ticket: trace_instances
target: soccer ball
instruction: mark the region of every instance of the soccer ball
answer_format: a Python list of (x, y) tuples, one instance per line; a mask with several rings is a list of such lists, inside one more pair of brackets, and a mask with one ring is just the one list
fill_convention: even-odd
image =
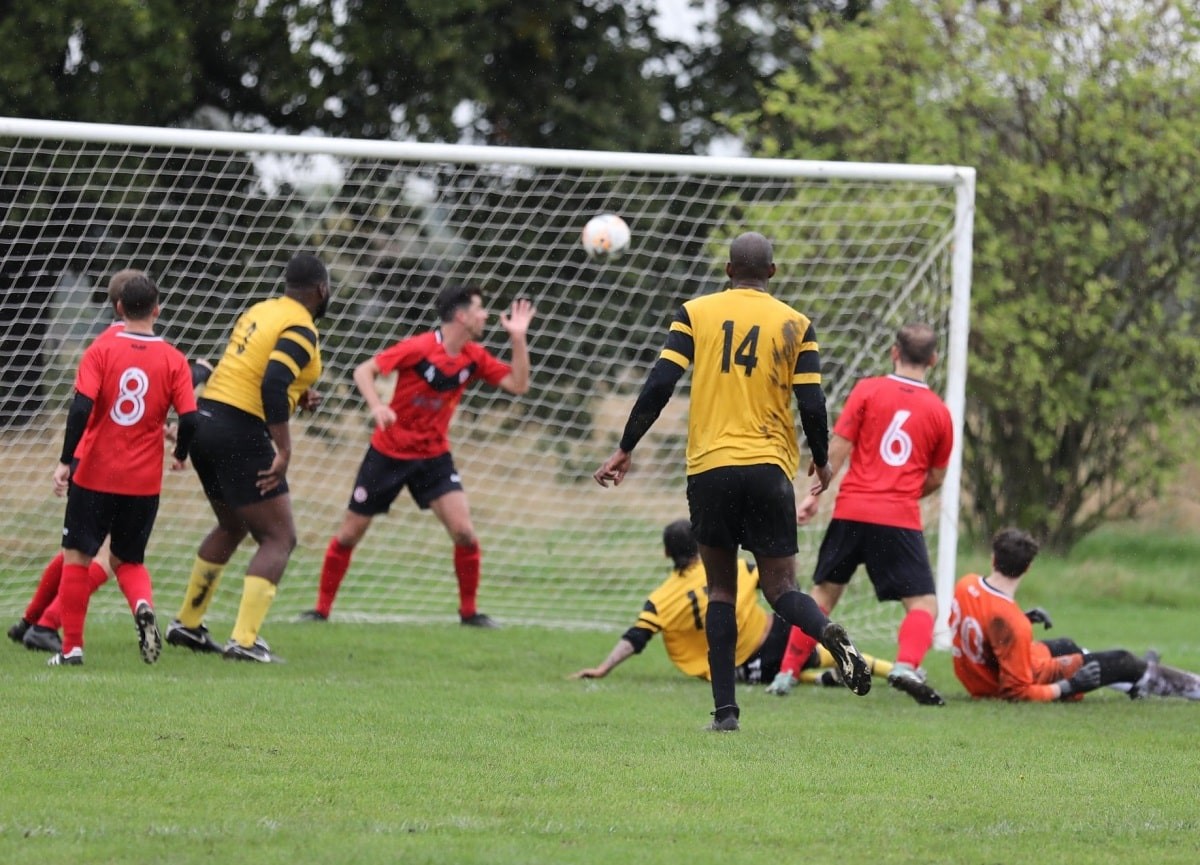
[(623, 251), (630, 242), (631, 236), (629, 227), (621, 217), (610, 213), (597, 216), (588, 221), (581, 234), (581, 244), (590, 257), (614, 255)]

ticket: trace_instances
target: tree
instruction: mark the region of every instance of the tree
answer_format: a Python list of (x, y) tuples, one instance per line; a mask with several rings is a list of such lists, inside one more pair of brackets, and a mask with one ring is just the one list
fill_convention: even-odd
[(1062, 550), (1106, 520), (1131, 514), (1155, 494), (1163, 477), (1191, 450), (1192, 437), (1178, 434), (1178, 412), (1199, 394), (1200, 345), (1195, 338), (1200, 268), (1200, 191), (1193, 182), (1200, 167), (1200, 70), (1193, 61), (1200, 46), (1200, 27), (1184, 3), (1129, 4), (1118, 13), (1098, 0), (1038, 0), (1020, 4), (897, 0), (854, 22), (828, 16), (800, 34), (810, 52), (810, 64), (781, 74), (759, 109), (732, 122), (762, 155), (833, 159), (971, 164), (979, 169), (964, 471), (971, 530), (984, 535), (1005, 524), (1022, 525)]
[(185, 121), (203, 109), (221, 109), (240, 128), (303, 132), (314, 128), (335, 136), (455, 141), (464, 135), (478, 142), (527, 146), (675, 151), (680, 137), (666, 107), (674, 101), (672, 73), (658, 60), (676, 50), (649, 24), (655, 8), (650, 1), (604, 2), (540, 0), (519, 4), (498, 0), (409, 0), (405, 2), (270, 2), (153, 0), (99, 4), (82, 0), (0, 0), (0, 32), (7, 49), (0, 61), (0, 115), (167, 126)]
[(674, 46), (674, 64), (680, 69), (679, 92), (673, 111), (679, 120), (684, 142), (704, 144), (723, 129), (715, 119), (755, 109), (760, 105), (762, 89), (771, 87), (779, 74), (807, 66), (809, 44), (795, 38), (797, 28), (810, 27), (816, 17), (835, 16), (854, 22), (870, 4), (869, 0), (804, 0), (800, 2), (779, 2), (775, 0), (692, 0), (691, 6), (711, 8), (711, 14), (703, 17), (695, 39)]

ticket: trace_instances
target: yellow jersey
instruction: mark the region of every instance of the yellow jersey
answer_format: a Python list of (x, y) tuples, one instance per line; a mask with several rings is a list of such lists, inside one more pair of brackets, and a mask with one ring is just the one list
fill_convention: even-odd
[(737, 287), (686, 301), (673, 322), (661, 357), (692, 371), (686, 472), (690, 475), (730, 465), (776, 464), (794, 479), (799, 467), (799, 451), (795, 424), (793, 385), (821, 383), (818, 343), (810, 319), (761, 289)]
[[(668, 657), (686, 675), (709, 679), (708, 645), (704, 625), (708, 605), (707, 580), (703, 564), (697, 561), (682, 570), (673, 570), (670, 576), (650, 594), (634, 627), (662, 634)], [(736, 610), (738, 637), (735, 652), (735, 664), (743, 664), (757, 651), (768, 626), (769, 613), (758, 603), (758, 574), (749, 567), (747, 562), (739, 559)]]
[(319, 378), (322, 367), (315, 323), (307, 308), (293, 298), (282, 296), (254, 304), (242, 314), (236, 323), (226, 350), (205, 387), (204, 398), (227, 404), (265, 420), (261, 389), (263, 379), (270, 361), (282, 362), (296, 375), (288, 388), (289, 413), (294, 412), (300, 396)]

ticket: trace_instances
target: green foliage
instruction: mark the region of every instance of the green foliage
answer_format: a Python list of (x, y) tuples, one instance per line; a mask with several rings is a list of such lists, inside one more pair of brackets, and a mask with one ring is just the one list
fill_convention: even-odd
[(758, 104), (758, 87), (807, 57), (807, 48), (792, 32), (814, 13), (834, 9), (849, 21), (861, 14), (866, 2), (721, 0), (698, 23), (694, 40), (661, 37), (653, 23), (658, 4), (646, 0), (509, 2), (505, 0), (434, 0), (318, 2), (221, 0), (199, 4), (170, 0), (87, 2), (81, 0), (0, 0), (0, 34), (8, 50), (0, 60), (0, 115), (156, 125), (190, 122), (214, 108), (239, 128), (261, 128), (369, 138), (461, 139), (506, 145), (672, 152), (702, 148), (720, 128), (711, 119), (716, 113), (745, 110)]
[(548, 0), (517, 5), (497, 0), (415, 0), (401, 3), (310, 3), (221, 0), (200, 4), (168, 0), (98, 4), (72, 0), (0, 2), (0, 34), (8, 49), (0, 60), (0, 115), (159, 125), (187, 122), (204, 109), (217, 109), (240, 127), (304, 131), (315, 127), (330, 135), (456, 141), (460, 136), (500, 144), (607, 149), (676, 150), (680, 141), (677, 127), (664, 116), (664, 106), (675, 101), (672, 71), (658, 59), (672, 52), (650, 24), (654, 4), (641, 0), (620, 3), (556, 2)]
[(835, 16), (821, 20), (803, 35), (812, 52), (809, 65), (779, 76), (760, 110), (729, 121), (765, 155), (873, 161), (969, 164), (979, 168), (964, 471), (971, 528), (983, 538), (1003, 524), (1022, 524), (1054, 547), (1066, 548), (1104, 521), (1138, 511), (1195, 442), (1170, 421), (1199, 395), (1200, 344), (1195, 339), (1200, 192), (1191, 181), (1200, 167), (1200, 154), (1191, 143), (1200, 138), (1200, 74), (1191, 59), (1200, 44), (1198, 23), (1172, 2), (1167, 12), (1132, 7), (1114, 19), (1089, 0), (958, 6), (912, 0), (890, 3), (850, 24)]

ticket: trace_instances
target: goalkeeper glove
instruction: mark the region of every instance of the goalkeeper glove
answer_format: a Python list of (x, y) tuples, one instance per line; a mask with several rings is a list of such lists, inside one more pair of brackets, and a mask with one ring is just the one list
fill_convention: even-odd
[(771, 684), (766, 687), (766, 693), (781, 696), (789, 694), (792, 688), (799, 680), (787, 671), (780, 671)]
[(1059, 680), (1060, 697), (1065, 698), (1077, 694), (1081, 694), (1098, 688), (1101, 683), (1101, 668), (1098, 661), (1092, 660), (1085, 664), (1068, 679)]
[(1052, 619), (1047, 611), (1040, 607), (1035, 607), (1025, 611), (1025, 616), (1031, 623), (1035, 624), (1039, 623), (1043, 624), (1045, 629), (1051, 629), (1053, 625)]

